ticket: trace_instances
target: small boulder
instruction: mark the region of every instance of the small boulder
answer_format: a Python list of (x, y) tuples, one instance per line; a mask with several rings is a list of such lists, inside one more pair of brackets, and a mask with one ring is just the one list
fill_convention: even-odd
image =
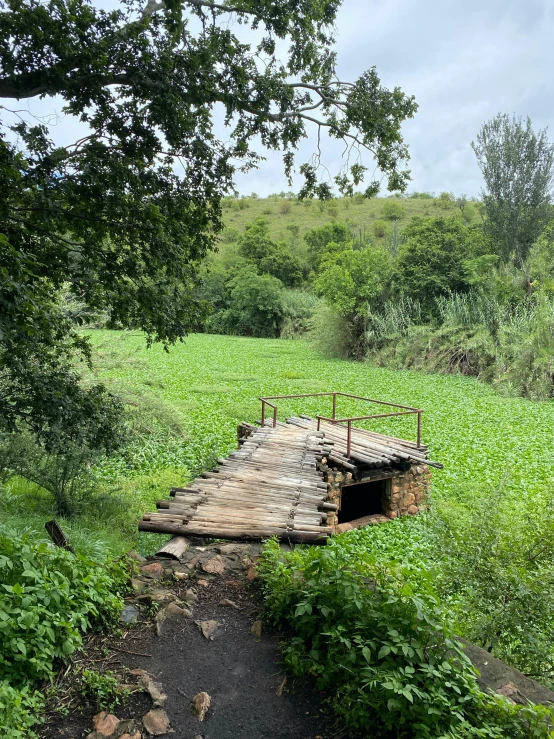
[(231, 608), (239, 609), (239, 607), (236, 603), (229, 599), (224, 598), (226, 599), (222, 599), (219, 603), (220, 606), (233, 607)]
[(120, 621), (127, 624), (133, 623), (137, 621), (140, 617), (140, 613), (139, 609), (135, 606), (131, 604), (124, 605), (124, 607), (120, 617)]
[(184, 600), (187, 605), (193, 605), (197, 602), (198, 598), (196, 594), (193, 589), (188, 589), (187, 591), (186, 589)]
[(140, 572), (147, 577), (155, 579), (162, 579), (164, 573), (164, 569), (161, 564), (157, 562), (150, 563), (152, 564), (145, 565), (140, 568)]
[(181, 581), (185, 580), (189, 578), (189, 574), (185, 572), (179, 571), (174, 571), (174, 576), (175, 580), (180, 581)]
[(171, 731), (169, 718), (164, 710), (156, 708), (148, 712), (142, 719), (145, 728), (150, 735), (157, 736), (165, 734)]
[(207, 587), (210, 585), (210, 581), (205, 579), (199, 579), (196, 581), (199, 586), (203, 587)]
[(202, 568), (206, 573), (218, 575), (223, 575), (225, 568), (225, 562), (222, 556), (218, 555), (212, 558), (202, 565)]
[(94, 717), (93, 724), (95, 731), (103, 737), (112, 737), (121, 722), (116, 716), (105, 711), (102, 711)]
[(209, 710), (211, 703), (211, 699), (210, 695), (206, 692), (199, 692), (192, 700), (192, 705), (194, 709), (197, 714), (199, 721), (203, 721), (208, 710)]
[(214, 640), (215, 635), (220, 625), (220, 622), (213, 620), (207, 620), (205, 621), (198, 621), (196, 622), (200, 629), (204, 637), (209, 640)]
[(147, 586), (146, 582), (140, 579), (133, 578), (132, 580), (131, 578), (131, 584), (132, 588), (135, 593), (139, 593), (143, 591), (146, 587)]
[(251, 628), (251, 632), (259, 642), (260, 638), (261, 640), (262, 630), (262, 621), (260, 620), (255, 620)]

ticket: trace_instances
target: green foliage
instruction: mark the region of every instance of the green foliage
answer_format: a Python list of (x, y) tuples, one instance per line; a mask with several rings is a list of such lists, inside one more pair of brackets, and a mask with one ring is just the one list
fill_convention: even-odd
[[(479, 691), (473, 669), (455, 635), (451, 618), (441, 603), (422, 564), (406, 562), (405, 553), (397, 552), (399, 559), (391, 559), (391, 551), (369, 553), (360, 537), (341, 537), (328, 547), (283, 554), (275, 540), (265, 545), (260, 568), (268, 615), (275, 623), (292, 629), (293, 634), (285, 650), (285, 661), (295, 674), (314, 676), (319, 688), (331, 692), (335, 712), (353, 729), (379, 737), (412, 737), (416, 739), (432, 736), (531, 737), (525, 716), (506, 702), (493, 699)], [(538, 711), (537, 736), (549, 737), (549, 717)]]
[(269, 227), (266, 220), (259, 218), (248, 225), (244, 233), (238, 240), (239, 252), (242, 256), (255, 264), (259, 273), (270, 275), (277, 278), (285, 285), (289, 287), (296, 287), (302, 282), (303, 276), (302, 266), (298, 258), (293, 255), (287, 248), (285, 243), (276, 244), (269, 238)]
[(213, 315), (206, 323), (206, 329), (211, 332), (242, 335), (260, 337), (275, 336), (279, 334), (283, 313), (283, 304), (282, 299), (283, 285), (277, 278), (266, 275), (259, 275), (252, 267), (246, 266), (238, 271), (229, 281), (229, 307)]
[(403, 206), (401, 203), (394, 200), (387, 200), (384, 204), (382, 208), (382, 214), (385, 219), (393, 221), (401, 220), (405, 216), (405, 211)]
[(465, 261), (479, 254), (479, 250), (484, 248), (481, 232), (464, 224), (458, 218), (429, 218), (427, 219), (414, 219), (405, 231), (405, 241), (401, 244), (396, 265), (396, 277), (397, 289), (420, 303), (428, 315), (433, 313), (435, 298), (453, 292), (464, 292), (470, 287), (464, 273)]
[(433, 513), (430, 530), (441, 590), (455, 609), (456, 620), (465, 636), (527, 674), (552, 683), (554, 675), (554, 654), (552, 648), (554, 637), (554, 574), (552, 567), (554, 540), (554, 503), (551, 493), (545, 491), (531, 500), (509, 497), (499, 488), (486, 494), (482, 491), (474, 496), (470, 507), (460, 509), (437, 506)]
[(521, 267), (532, 245), (551, 217), (550, 202), (554, 172), (554, 146), (548, 142), (546, 129), (535, 133), (530, 118), (523, 119), (505, 114), (500, 114), (483, 125), (472, 145), (485, 181), (483, 199), (486, 215), (486, 226), (499, 253), (505, 260), (515, 259)]
[(347, 226), (343, 224), (334, 223), (312, 229), (305, 234), (304, 238), (308, 248), (310, 259), (316, 270), (318, 269), (326, 247), (329, 243), (342, 244), (349, 244), (352, 240), (352, 236)]
[(284, 339), (300, 338), (308, 334), (313, 326), (314, 315), (318, 310), (322, 301), (311, 292), (297, 289), (293, 290), (283, 290), (282, 296), (283, 310), (283, 319), (281, 330), (280, 337)]
[(129, 695), (129, 689), (121, 687), (115, 672), (108, 670), (100, 674), (94, 670), (84, 669), (81, 675), (81, 694), (85, 697), (95, 702), (97, 710), (105, 710), (112, 711), (126, 699)]
[[(293, 172), (295, 151), (315, 120), (303, 112), (317, 99), (327, 101), (315, 125), (335, 136), (351, 138), (378, 161), (391, 189), (404, 189), (410, 174), (402, 166), (408, 154), (401, 135), (401, 123), (416, 112), (414, 99), (382, 86), (374, 67), (354, 81), (340, 82), (335, 76), (334, 25), (339, 5), (333, 1), (303, 0), (296, 5), (246, 4), (238, 11), (239, 21), (231, 31), (228, 18), (238, 10), (222, 3), (213, 8), (211, 24), (204, 24), (204, 4), (185, 1), (160, 5), (131, 0), (109, 11), (88, 2), (8, 0), (0, 11), (0, 47), (0, 98), (16, 100), (42, 97), (60, 100), (66, 116), (85, 125), (86, 134), (77, 140), (54, 141), (46, 118), (38, 122), (20, 106), (2, 108), (0, 143), (0, 432), (27, 427), (46, 442), (61, 436), (92, 447), (116, 448), (121, 408), (102, 386), (84, 387), (76, 363), (88, 360), (88, 346), (57, 305), (62, 288), (90, 311), (106, 313), (109, 327), (140, 328), (152, 340), (173, 344), (199, 325), (207, 311), (198, 286), (202, 260), (215, 246), (222, 223), (222, 199), (234, 190), (234, 172), (255, 167), (262, 157), (255, 150), (260, 137), (265, 147), (282, 152), (286, 175)], [(298, 168), (304, 176), (303, 196), (329, 198), (330, 188), (310, 162)], [(337, 171), (333, 184), (347, 194), (363, 180), (366, 167), (357, 161)], [(224, 141), (217, 140), (212, 112), (220, 104), (232, 125)], [(230, 211), (248, 209), (255, 200), (224, 201)], [(274, 38), (284, 39), (287, 59), (277, 56)]]
[(6, 680), (0, 680), (0, 728), (4, 739), (34, 739), (38, 736), (33, 730), (43, 706), (43, 700), (40, 692), (34, 692), (28, 687), (14, 688)]
[(372, 229), (373, 235), (377, 238), (384, 238), (387, 234), (387, 225), (385, 221), (381, 220), (375, 220), (372, 225)]
[(43, 543), (35, 545), (24, 535), (20, 537), (5, 531), (0, 534), (0, 631), (2, 635), (0, 646), (0, 679), (8, 679), (16, 686), (51, 676), (56, 660), (64, 660), (82, 644), (82, 634), (95, 625), (117, 625), (122, 606), (121, 591), (127, 576), (123, 565), (115, 562), (101, 565), (82, 556)]

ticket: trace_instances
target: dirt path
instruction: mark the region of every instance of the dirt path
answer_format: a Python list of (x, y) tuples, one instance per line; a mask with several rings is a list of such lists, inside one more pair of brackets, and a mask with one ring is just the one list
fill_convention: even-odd
[[(280, 635), (260, 622), (261, 602), (255, 582), (255, 561), (260, 546), (224, 544), (189, 548), (180, 562), (159, 559), (141, 562), (138, 577), (133, 581), (136, 593), (128, 602), (125, 617), (137, 620), (125, 627), (121, 638), (103, 643), (101, 650), (106, 656), (106, 665), (116, 664), (126, 682), (134, 681), (139, 687), (127, 703), (114, 711), (118, 719), (134, 719), (120, 724), (107, 734), (92, 731), (97, 707), (81, 705), (64, 719), (52, 717), (42, 735), (46, 739), (106, 739), (148, 739), (151, 735), (179, 739), (346, 739), (322, 708), (322, 697), (312, 685), (287, 677), (281, 656)], [(171, 729), (159, 734), (149, 732), (146, 714), (153, 707), (156, 714), (167, 718)], [(209, 694), (211, 704), (202, 722), (190, 703), (199, 693)], [(143, 689), (149, 680), (157, 686), (151, 698)], [(109, 668), (96, 663), (98, 671)], [(156, 692), (165, 694), (160, 700)]]

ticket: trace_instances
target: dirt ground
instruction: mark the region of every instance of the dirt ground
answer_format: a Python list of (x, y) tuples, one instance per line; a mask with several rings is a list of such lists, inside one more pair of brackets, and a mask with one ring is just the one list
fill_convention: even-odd
[[(160, 735), (174, 739), (347, 739), (324, 709), (323, 697), (314, 686), (287, 676), (281, 657), (279, 634), (264, 625), (259, 639), (252, 632), (253, 623), (259, 618), (261, 601), (255, 586), (245, 578), (229, 579), (217, 577), (194, 587), (198, 597), (191, 617), (170, 616), (164, 621), (158, 636), (152, 621), (142, 621), (124, 631), (123, 638), (107, 640), (94, 646), (100, 656), (95, 667), (100, 671), (111, 666), (126, 675), (125, 668), (146, 670), (168, 695), (163, 707), (171, 723), (172, 732)], [(82, 739), (92, 731), (93, 717), (98, 708), (74, 697), (71, 709), (64, 719), (51, 710), (41, 735), (45, 739)], [(125, 704), (113, 711), (119, 719), (140, 718), (153, 706), (149, 695), (136, 691)], [(203, 722), (191, 708), (192, 697), (203, 691), (209, 694), (212, 703)], [(201, 633), (201, 622), (218, 621), (212, 640)], [(184, 585), (173, 584), (176, 594), (182, 595)], [(85, 657), (90, 660), (95, 658), (94, 650)], [(221, 605), (224, 600), (231, 601), (234, 605)], [(146, 739), (150, 736), (143, 730), (142, 737)]]

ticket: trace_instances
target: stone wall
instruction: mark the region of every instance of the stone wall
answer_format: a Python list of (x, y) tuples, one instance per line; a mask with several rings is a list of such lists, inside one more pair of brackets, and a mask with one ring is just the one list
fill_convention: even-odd
[[(372, 471), (371, 475), (366, 478), (368, 482), (385, 478), (390, 479), (389, 484), (385, 486), (385, 496), (383, 502), (383, 515), (369, 516), (359, 520), (359, 526), (367, 525), (371, 523), (379, 523), (405, 515), (415, 515), (426, 506), (429, 492), (431, 474), (427, 464), (415, 465), (403, 472), (399, 471), (395, 474), (388, 471), (381, 474), (377, 471)], [(319, 468), (325, 473), (325, 480), (329, 483), (328, 502), (339, 504), (342, 486), (350, 483), (353, 475), (349, 472), (346, 473), (336, 468), (331, 468), (323, 465)], [(328, 513), (327, 526), (338, 526), (338, 513)], [(356, 528), (356, 521), (341, 525), (341, 530)], [(361, 481), (366, 481), (365, 476)]]
[(390, 484), (387, 497), (390, 496), (385, 505), (385, 514), (390, 518), (406, 515), (416, 515), (421, 509), (425, 507), (429, 492), (431, 474), (428, 466), (424, 464), (414, 465), (406, 471), (392, 478)]

